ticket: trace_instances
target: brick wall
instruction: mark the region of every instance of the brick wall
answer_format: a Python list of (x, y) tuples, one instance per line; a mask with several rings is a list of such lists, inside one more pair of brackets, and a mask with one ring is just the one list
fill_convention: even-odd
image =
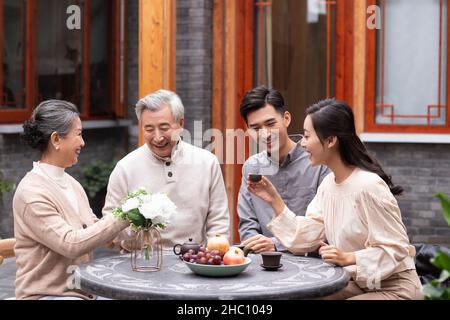
[(137, 119), (134, 110), (134, 106), (139, 99), (138, 70), (138, 46), (139, 32), (138, 21), (139, 19), (138, 14), (139, 4), (138, 0), (127, 0), (127, 20), (126, 18), (127, 38), (127, 94), (128, 114), (133, 123), (129, 131), (129, 144), (132, 150), (133, 148), (138, 145), (138, 136)]
[(411, 241), (416, 243), (420, 242), (450, 245), (450, 229), (443, 217), (440, 202), (432, 196), (440, 191), (450, 196), (450, 145), (446, 144), (397, 144), (369, 143), (368, 148), (373, 151), (382, 164), (386, 172), (391, 175), (394, 183), (403, 186), (405, 193), (397, 199), (401, 208), (403, 220), (407, 228)]
[[(72, 175), (79, 181), (81, 181), (81, 168), (87, 164), (94, 160), (112, 161), (113, 159), (122, 157), (128, 149), (127, 132), (127, 128), (113, 128), (107, 129), (84, 130), (83, 134), (86, 144), (80, 156), (78, 164), (72, 168), (68, 169), (67, 172)], [(36, 151), (21, 143), (18, 134), (10, 134), (6, 135), (0, 135), (0, 168), (2, 171), (5, 179), (13, 181), (17, 184), (32, 167), (32, 162), (39, 160), (39, 153)], [(13, 226), (12, 203), (13, 193), (3, 194), (3, 205), (0, 204), (0, 238), (5, 238), (13, 236)]]
[(212, 1), (208, 0), (177, 0), (177, 37), (176, 44), (177, 48), (176, 61), (177, 77), (176, 82), (177, 92), (183, 101), (185, 108), (185, 127), (194, 136), (194, 121), (202, 121), (203, 132), (211, 127), (212, 93)]
[[(4, 180), (12, 181), (17, 184), (20, 181), (31, 166), (32, 159), (37, 159), (39, 153), (19, 144), (20, 140), (19, 135), (15, 134), (7, 135), (0, 135), (0, 170), (2, 170)], [(5, 238), (13, 235), (13, 226), (12, 203), (13, 193), (4, 193), (2, 201), (0, 204), (0, 238)]]

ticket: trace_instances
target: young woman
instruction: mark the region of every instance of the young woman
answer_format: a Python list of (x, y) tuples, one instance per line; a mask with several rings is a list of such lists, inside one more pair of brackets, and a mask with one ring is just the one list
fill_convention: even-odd
[(421, 285), (415, 269), (414, 259), (415, 249), (410, 244), (397, 202), (394, 196), (402, 193), (403, 189), (399, 186), (395, 186), (377, 161), (369, 155), (365, 147), (356, 134), (353, 112), (347, 104), (328, 98), (308, 108), (304, 126), (304, 137), (301, 142), (302, 146), (309, 154), (312, 165), (327, 165), (332, 171), (322, 182), (315, 197), (309, 205), (305, 216), (296, 216), (285, 204), (277, 191), (266, 177), (259, 183), (248, 182), (248, 190), (272, 205), (275, 215), (268, 227), (284, 246), (294, 253), (304, 253), (313, 251), (320, 247), (319, 252), (324, 261), (344, 267), (351, 275), (353, 279), (345, 289), (330, 297), (334, 299), (422, 299)]
[(40, 161), (34, 163), (33, 168), (21, 181), (15, 193), (13, 201), (14, 224), (16, 243), (15, 250), (17, 270), (16, 277), (16, 299), (92, 299), (96, 298), (74, 287), (71, 281), (73, 267), (89, 260), (89, 254), (94, 248), (108, 243), (122, 230), (129, 226), (128, 222), (116, 220), (112, 215), (98, 221), (89, 205), (88, 199), (82, 187), (76, 180), (66, 173), (65, 169), (77, 163), (80, 152), (85, 144), (82, 137), (82, 127), (77, 108), (70, 102), (51, 100), (40, 104), (34, 111), (31, 119), (24, 124), (23, 139), (33, 148), (38, 149), (41, 153)]

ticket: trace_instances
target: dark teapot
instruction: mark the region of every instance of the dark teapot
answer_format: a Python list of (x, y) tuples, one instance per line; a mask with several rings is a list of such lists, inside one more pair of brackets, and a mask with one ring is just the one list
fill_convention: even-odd
[[(182, 244), (177, 244), (173, 247), (173, 251), (175, 255), (181, 255), (181, 256), (188, 252), (191, 249), (195, 251), (195, 253), (198, 253), (199, 249), (201, 246), (201, 245), (194, 242), (192, 238), (189, 238), (189, 241)], [(177, 249), (179, 248), (179, 250), (177, 253)]]
[(240, 244), (236, 245), (233, 245), (236, 247), (240, 249), (244, 252), (244, 256), (247, 257), (249, 253), (253, 253), (255, 252), (251, 249), (246, 249), (245, 246), (246, 245)]

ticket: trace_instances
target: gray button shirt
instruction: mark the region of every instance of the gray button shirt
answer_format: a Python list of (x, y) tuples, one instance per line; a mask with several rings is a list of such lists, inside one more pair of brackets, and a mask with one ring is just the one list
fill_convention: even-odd
[(324, 166), (312, 167), (309, 157), (298, 142), (295, 147), (290, 151), (280, 166), (269, 158), (266, 151), (253, 155), (243, 164), (242, 181), (238, 198), (239, 231), (241, 242), (257, 234), (261, 234), (272, 239), (277, 249), (282, 250), (286, 249), (280, 243), (266, 227), (275, 215), (271, 206), (263, 200), (247, 191), (247, 176), (259, 168), (260, 173), (266, 176), (277, 189), (285, 203), (295, 214), (304, 216), (308, 205), (314, 197), (321, 182), (326, 175), (330, 172), (328, 168)]

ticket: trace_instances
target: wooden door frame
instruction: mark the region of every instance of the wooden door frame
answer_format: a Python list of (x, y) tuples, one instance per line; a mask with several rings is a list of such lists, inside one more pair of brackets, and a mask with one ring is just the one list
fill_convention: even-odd
[[(139, 97), (142, 98), (151, 93), (160, 89), (176, 90), (176, 0), (139, 0)], [(139, 145), (144, 144), (142, 130), (139, 123)]]
[[(212, 127), (221, 131), (225, 135), (226, 129), (246, 129), (245, 123), (241, 118), (239, 112), (239, 104), (245, 93), (253, 87), (253, 21), (254, 17), (253, 0), (226, 1), (220, 0), (214, 0), (213, 7), (213, 92)], [(238, 191), (240, 187), (242, 164), (223, 164), (222, 167), (228, 199), (230, 215), (231, 242), (239, 243), (238, 222), (236, 207)]]

